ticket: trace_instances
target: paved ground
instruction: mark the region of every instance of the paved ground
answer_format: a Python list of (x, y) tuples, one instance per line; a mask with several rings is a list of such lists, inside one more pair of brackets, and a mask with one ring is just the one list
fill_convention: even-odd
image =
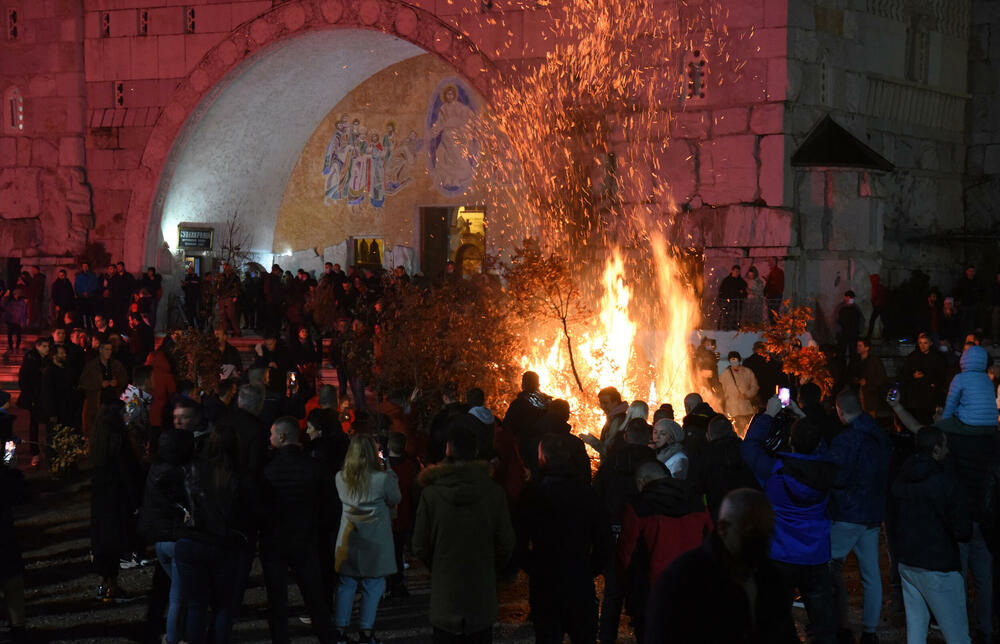
[[(38, 642), (64, 643), (101, 642), (113, 643), (139, 641), (146, 605), (141, 599), (129, 605), (108, 607), (98, 603), (93, 597), (98, 578), (92, 571), (89, 558), (89, 484), (84, 476), (56, 485), (41, 473), (30, 475), (40, 494), (32, 506), (21, 509), (18, 527), (27, 567), (25, 577), (30, 625)], [(427, 621), (429, 602), (429, 578), (426, 570), (414, 561), (407, 575), (412, 597), (405, 599), (387, 599), (380, 606), (376, 630), (386, 642), (427, 642), (430, 638), (430, 627)], [(527, 610), (527, 588), (523, 577), (501, 584), (500, 622), (494, 635), (498, 643), (529, 642), (533, 640)], [(252, 576), (244, 610), (235, 626), (234, 642), (268, 642), (265, 618), (266, 598), (258, 565)], [(141, 594), (149, 589), (153, 568), (122, 571), (121, 582), (131, 592)], [(853, 620), (860, 621), (860, 581), (853, 563), (848, 563), (848, 583), (853, 599)], [(879, 635), (882, 642), (904, 642), (901, 620), (894, 626), (884, 613)], [(297, 642), (314, 641), (306, 627), (293, 620), (292, 632)], [(294, 585), (289, 598), (294, 608), (302, 603)], [(632, 642), (630, 632), (623, 620), (621, 642)], [(5, 633), (0, 629), (0, 642), (5, 642)], [(933, 634), (930, 641), (942, 641)], [(796, 611), (798, 620), (802, 619), (801, 611)]]

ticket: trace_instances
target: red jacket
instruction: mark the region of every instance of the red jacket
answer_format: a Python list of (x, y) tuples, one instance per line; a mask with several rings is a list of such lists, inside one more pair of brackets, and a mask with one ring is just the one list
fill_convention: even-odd
[(651, 588), (659, 576), (680, 554), (700, 546), (706, 536), (713, 531), (713, 523), (704, 505), (686, 500), (682, 482), (667, 478), (652, 482), (626, 506), (618, 548), (618, 562), (622, 569), (627, 571), (641, 544), (648, 554), (649, 564), (648, 577)]

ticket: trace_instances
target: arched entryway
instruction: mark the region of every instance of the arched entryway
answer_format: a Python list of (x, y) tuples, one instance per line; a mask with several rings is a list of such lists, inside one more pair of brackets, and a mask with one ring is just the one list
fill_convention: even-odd
[(282, 5), (239, 28), (208, 53), (180, 85), (159, 118), (144, 151), (139, 181), (134, 187), (126, 225), (126, 257), (131, 265), (153, 263), (164, 240), (174, 249), (176, 241), (163, 231), (176, 230), (177, 222), (198, 220), (207, 211), (218, 220), (237, 210), (260, 237), (259, 245), (267, 246), (284, 185), (303, 144), (329, 109), (355, 86), (382, 69), (413, 56), (431, 53), (443, 60), (484, 97), (489, 97), (489, 84), (493, 76), (491, 63), (467, 38), (430, 13), (404, 3), (387, 0), (302, 0)]

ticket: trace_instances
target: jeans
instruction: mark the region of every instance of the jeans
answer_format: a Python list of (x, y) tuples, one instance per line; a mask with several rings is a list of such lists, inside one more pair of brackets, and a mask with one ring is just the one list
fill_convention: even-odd
[(178, 578), (177, 566), (175, 558), (175, 550), (176, 542), (168, 541), (162, 541), (155, 544), (155, 550), (158, 561), (171, 580), (166, 623), (166, 639), (169, 644), (176, 644), (180, 638), (178, 621), (180, 616), (182, 596), (180, 582)]
[(335, 601), (335, 624), (338, 629), (345, 629), (349, 625), (354, 598), (360, 585), (362, 597), (359, 613), (359, 625), (361, 630), (370, 631), (373, 627), (379, 602), (385, 590), (386, 582), (385, 577), (370, 577), (358, 578), (341, 575)]
[(809, 640), (815, 644), (833, 644), (835, 640), (835, 619), (833, 585), (829, 564), (809, 565), (772, 561), (782, 580), (785, 594), (785, 601), (790, 612), (796, 588), (802, 596), (809, 622), (806, 629)]
[(959, 543), (960, 558), (962, 563), (962, 575), (966, 580), (971, 569), (976, 594), (975, 627), (988, 637), (992, 634), (992, 600), (993, 558), (985, 543), (979, 523), (974, 521), (972, 537), (968, 543)]
[(833, 575), (838, 624), (840, 628), (847, 628), (848, 596), (842, 573), (842, 566), (848, 554), (853, 550), (858, 562), (864, 595), (863, 614), (863, 623), (864, 631), (874, 633), (879, 621), (882, 598), (882, 587), (879, 563), (879, 538), (880, 526), (870, 527), (862, 524), (834, 521), (831, 530), (831, 571)]
[(186, 632), (188, 644), (202, 644), (207, 642), (207, 609), (210, 605), (214, 613), (213, 644), (228, 644), (231, 640), (233, 615), (232, 610), (232, 599), (238, 573), (238, 549), (190, 539), (182, 539), (176, 542), (174, 560), (180, 583), (180, 590), (187, 609)]
[(948, 644), (967, 644), (971, 643), (966, 610), (966, 593), (964, 579), (958, 571), (947, 572), (933, 571), (909, 566), (900, 562), (899, 566), (906, 617), (907, 644), (924, 644), (927, 638), (930, 613), (934, 616)]

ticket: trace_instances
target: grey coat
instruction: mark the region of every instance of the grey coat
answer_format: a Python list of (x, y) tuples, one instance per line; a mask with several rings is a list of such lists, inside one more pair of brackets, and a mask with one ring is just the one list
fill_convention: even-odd
[(343, 506), (342, 515), (335, 550), (335, 569), (339, 574), (354, 577), (384, 577), (397, 572), (391, 526), (390, 509), (398, 504), (402, 499), (396, 474), (390, 470), (386, 472), (376, 471), (372, 473), (368, 494), (362, 499), (349, 494), (341, 471), (336, 474), (336, 487)]

